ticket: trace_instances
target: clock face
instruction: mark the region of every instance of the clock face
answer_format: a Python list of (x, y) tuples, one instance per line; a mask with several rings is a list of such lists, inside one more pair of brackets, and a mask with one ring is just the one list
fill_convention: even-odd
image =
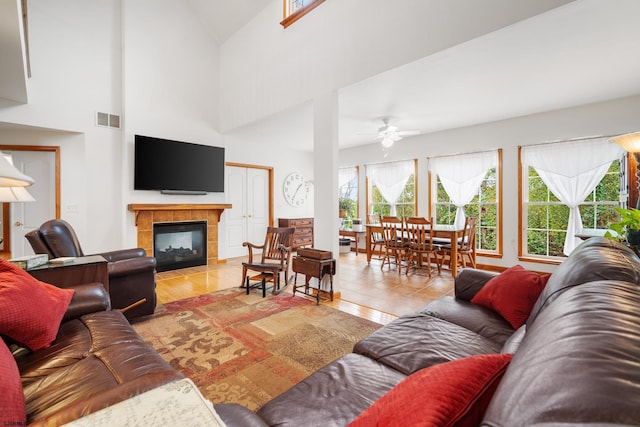
[(292, 206), (297, 207), (302, 205), (307, 199), (309, 195), (310, 185), (309, 181), (305, 180), (304, 176), (299, 173), (290, 173), (285, 179), (283, 187), (283, 194), (286, 201)]

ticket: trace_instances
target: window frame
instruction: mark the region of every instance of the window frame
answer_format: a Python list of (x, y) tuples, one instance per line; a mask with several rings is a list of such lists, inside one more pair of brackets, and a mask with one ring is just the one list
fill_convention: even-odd
[(294, 12), (290, 13), (290, 0), (283, 0), (283, 20), (279, 23), (285, 28), (286, 28), (310, 12), (326, 0), (310, 0), (310, 3)]
[[(491, 250), (481, 249), (476, 247), (476, 253), (481, 256), (492, 258), (503, 258), (503, 170), (502, 157), (502, 149), (496, 149), (498, 160), (495, 168), (496, 186), (496, 224), (495, 228), (496, 232), (496, 250)], [(435, 219), (436, 206), (437, 202), (437, 187), (438, 179), (429, 169), (428, 173), (429, 203), (429, 216)], [(477, 233), (480, 233), (482, 228), (480, 220), (477, 227)], [(480, 239), (476, 235), (476, 244), (480, 243)]]
[[(413, 206), (414, 216), (418, 216), (418, 196), (419, 192), (418, 179), (418, 165), (417, 167), (418, 160), (413, 158), (413, 177), (414, 195)], [(373, 195), (373, 187), (374, 185), (369, 178), (368, 174), (365, 175), (366, 195), (366, 208), (367, 216), (373, 214), (373, 207), (371, 199)], [(383, 162), (386, 163), (392, 163), (403, 162), (407, 160), (393, 160), (395, 161)], [(370, 164), (371, 167), (375, 164)], [(398, 217), (401, 218), (402, 216)]]
[[(567, 256), (544, 255), (530, 254), (525, 249), (528, 245), (528, 207), (530, 204), (528, 200), (529, 167), (523, 167), (522, 160), (522, 150), (523, 146), (518, 146), (518, 248), (518, 260), (523, 261), (532, 262), (542, 264), (558, 265), (565, 260)], [(621, 184), (620, 193), (624, 193), (629, 194), (630, 183), (636, 183), (634, 175), (629, 173), (630, 169), (629, 155), (625, 154), (623, 159), (619, 159), (620, 165)], [(552, 201), (543, 205), (548, 205), (567, 206), (560, 201)], [(619, 207), (632, 200), (627, 198), (627, 202), (619, 201)], [(579, 205), (591, 204), (593, 202), (588, 201)], [(542, 205), (540, 202), (536, 204)]]

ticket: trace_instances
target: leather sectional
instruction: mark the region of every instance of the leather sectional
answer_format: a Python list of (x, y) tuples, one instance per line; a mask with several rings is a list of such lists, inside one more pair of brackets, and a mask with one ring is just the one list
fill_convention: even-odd
[[(356, 344), (352, 353), (338, 359), (317, 371), (303, 381), (267, 403), (255, 413), (235, 404), (218, 404), (215, 408), (228, 425), (277, 426), (346, 426), (385, 395), (396, 394), (394, 387), (414, 376), (442, 366), (447, 362), (466, 360), (472, 356), (511, 353), (513, 357), (492, 395), (486, 395), (485, 407), (474, 425), (496, 426), (571, 425), (640, 425), (640, 259), (628, 248), (606, 239), (594, 238), (584, 243), (571, 254), (548, 279), (523, 326), (516, 329), (493, 309), (470, 302), (494, 275), (476, 270), (463, 270), (455, 280), (455, 297), (443, 297), (429, 304), (418, 313), (402, 316)], [(390, 398), (384, 401), (387, 408), (399, 405), (393, 416), (395, 425), (413, 425), (402, 418), (436, 401), (443, 400), (445, 405), (457, 398), (427, 392), (434, 384), (426, 383), (416, 393), (394, 403)], [(462, 380), (462, 386), (475, 379), (470, 377)]]

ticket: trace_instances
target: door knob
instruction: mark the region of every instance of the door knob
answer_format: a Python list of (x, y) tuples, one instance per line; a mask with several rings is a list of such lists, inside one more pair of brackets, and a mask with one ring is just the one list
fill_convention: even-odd
[(23, 226), (24, 225), (21, 221), (17, 221), (13, 224), (17, 227)]

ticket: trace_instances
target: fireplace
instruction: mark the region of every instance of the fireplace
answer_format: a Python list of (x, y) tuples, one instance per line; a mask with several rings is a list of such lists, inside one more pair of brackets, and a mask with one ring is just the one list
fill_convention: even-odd
[(157, 264), (157, 270), (159, 272), (203, 265), (207, 265), (207, 221), (189, 221), (185, 222), (153, 223), (153, 251)]

